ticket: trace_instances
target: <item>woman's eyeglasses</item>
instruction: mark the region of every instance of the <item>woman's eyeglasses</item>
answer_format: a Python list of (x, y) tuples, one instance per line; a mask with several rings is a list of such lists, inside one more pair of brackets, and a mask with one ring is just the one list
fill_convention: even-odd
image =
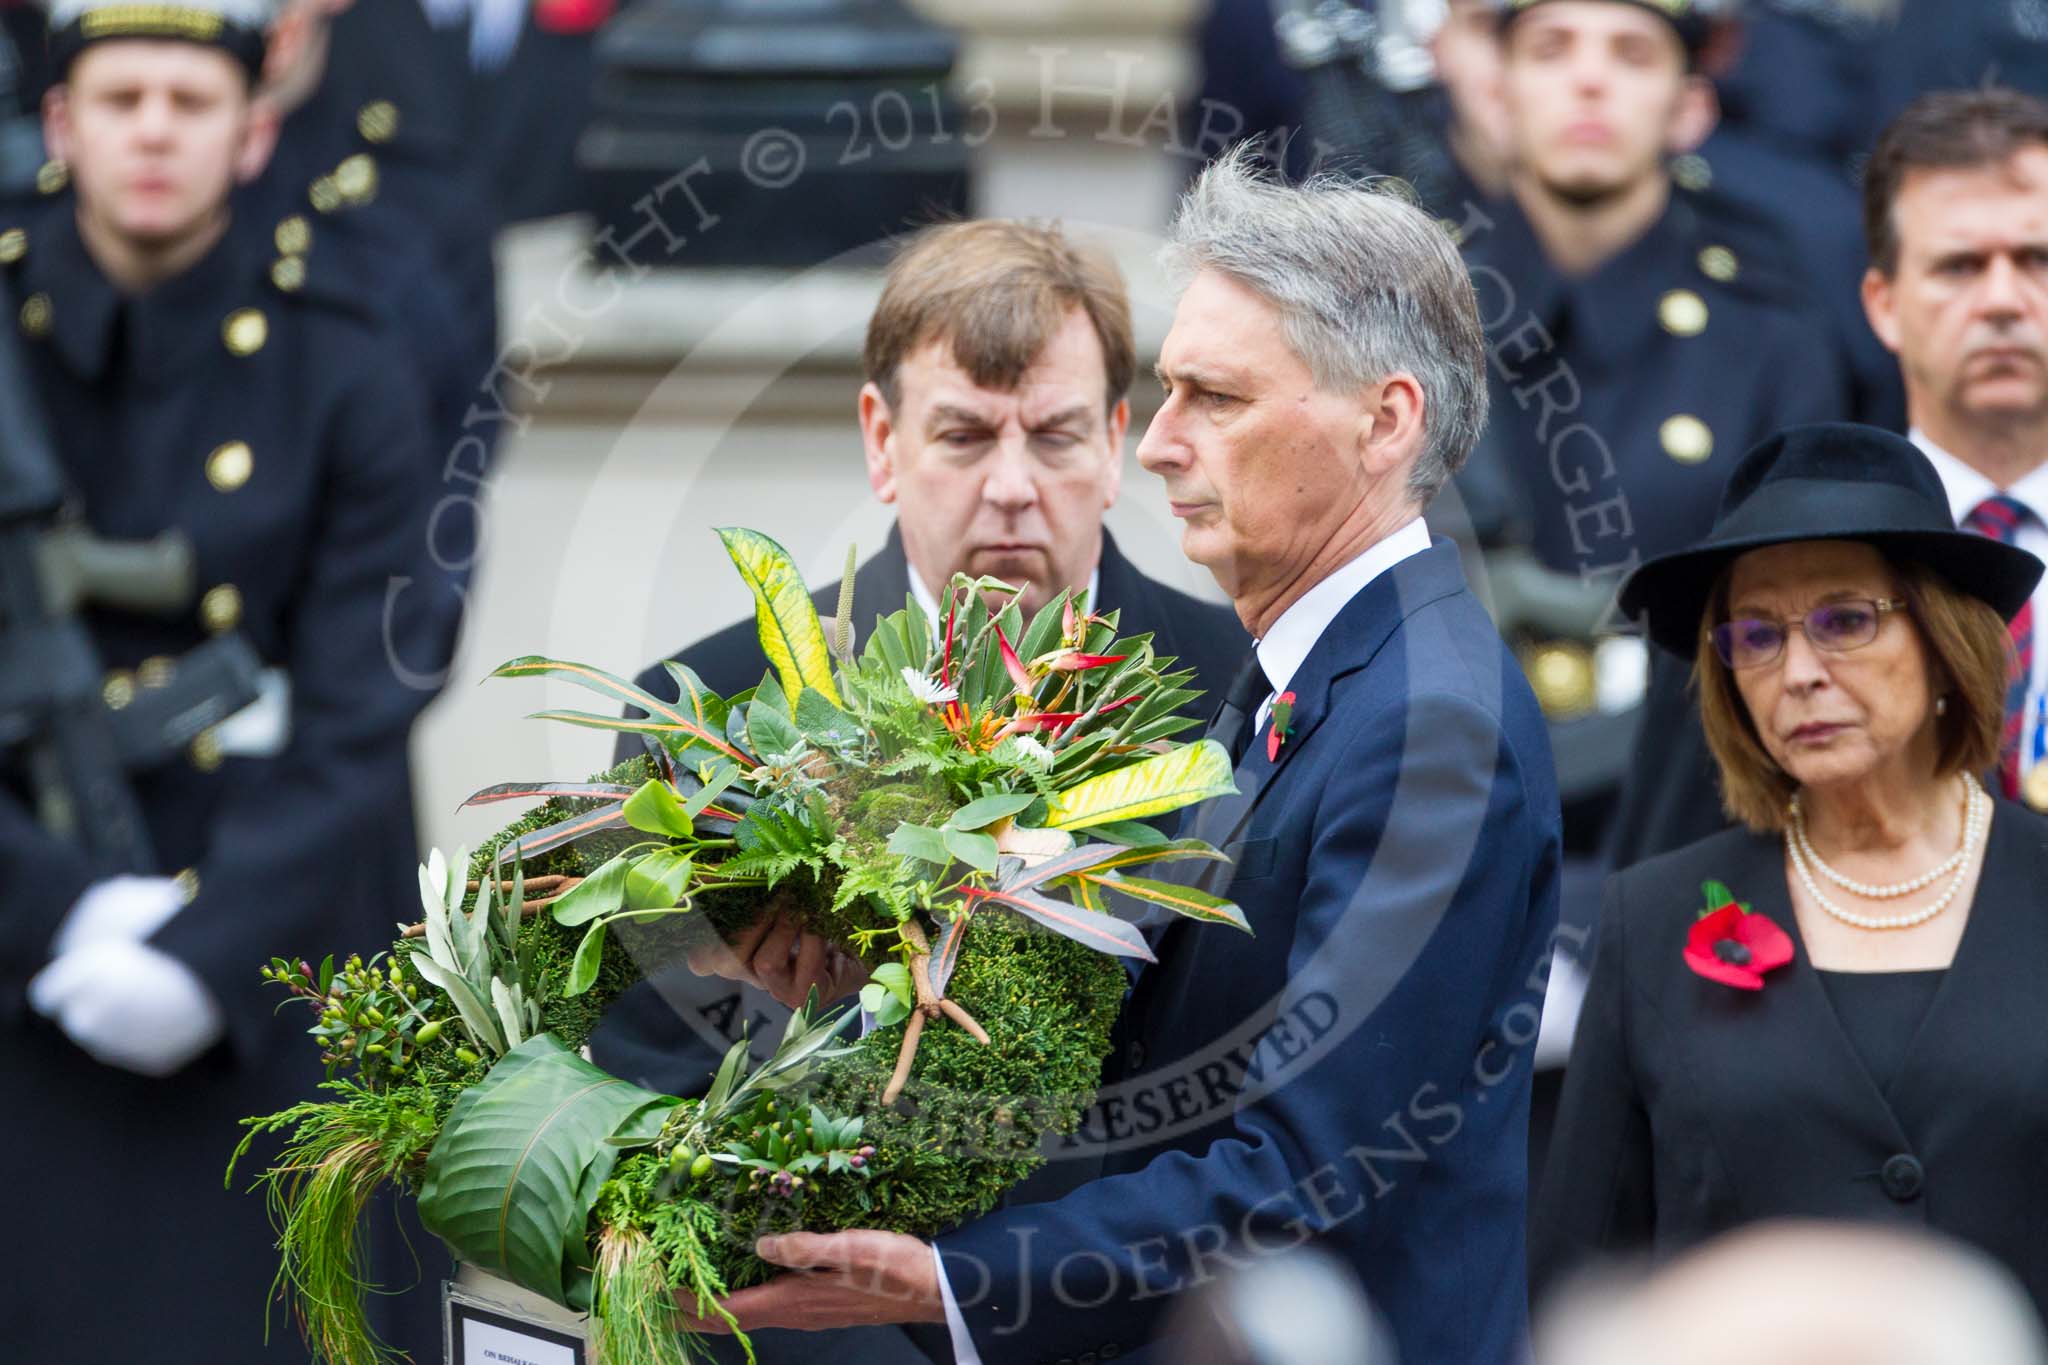
[(1713, 628), (1710, 634), (1719, 658), (1732, 669), (1744, 669), (1773, 663), (1782, 654), (1790, 628), (1801, 628), (1814, 648), (1829, 652), (1846, 652), (1870, 644), (1877, 635), (1883, 614), (1906, 607), (1905, 600), (1857, 598), (1830, 602), (1815, 608), (1800, 620), (1790, 623), (1760, 618), (1745, 618), (1728, 621)]

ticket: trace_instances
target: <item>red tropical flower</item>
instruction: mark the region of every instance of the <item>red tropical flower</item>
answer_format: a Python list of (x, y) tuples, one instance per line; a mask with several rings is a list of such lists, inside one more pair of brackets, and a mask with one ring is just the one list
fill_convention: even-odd
[(1683, 956), (1689, 968), (1704, 978), (1741, 989), (1756, 991), (1763, 987), (1762, 975), (1789, 963), (1795, 955), (1790, 937), (1767, 916), (1749, 911), (1731, 899), (1697, 918), (1689, 934)]

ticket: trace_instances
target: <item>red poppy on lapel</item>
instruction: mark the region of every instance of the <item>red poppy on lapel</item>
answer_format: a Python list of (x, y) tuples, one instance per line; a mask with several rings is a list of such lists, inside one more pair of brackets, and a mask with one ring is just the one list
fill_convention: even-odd
[(1267, 751), (1269, 762), (1276, 762), (1284, 741), (1291, 729), (1292, 708), (1296, 700), (1295, 693), (1291, 690), (1282, 693), (1276, 698), (1272, 706), (1267, 742)]
[(1763, 974), (1789, 963), (1795, 955), (1790, 937), (1767, 916), (1749, 911), (1746, 905), (1735, 902), (1727, 888), (1716, 881), (1704, 884), (1708, 902), (1689, 933), (1683, 957), (1691, 970), (1707, 979), (1744, 990), (1762, 990)]
[(533, 9), (535, 23), (541, 29), (552, 33), (574, 35), (593, 32), (610, 18), (615, 8), (614, 0), (536, 0)]
[(591, 33), (603, 25), (616, 6), (612, 0), (536, 0), (532, 10), (532, 23), (550, 33)]

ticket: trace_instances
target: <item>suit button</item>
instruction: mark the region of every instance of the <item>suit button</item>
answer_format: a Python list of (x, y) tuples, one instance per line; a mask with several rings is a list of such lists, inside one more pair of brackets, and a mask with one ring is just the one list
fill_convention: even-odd
[(1137, 1071), (1143, 1068), (1147, 1054), (1143, 1041), (1133, 1040), (1128, 1044), (1126, 1056), (1127, 1068), (1131, 1071)]
[(1888, 1196), (1901, 1203), (1911, 1201), (1921, 1192), (1924, 1182), (1924, 1169), (1918, 1159), (1909, 1154), (1896, 1154), (1885, 1161), (1880, 1173), (1881, 1184)]
[(1116, 1343), (1109, 1343), (1100, 1348), (1100, 1359), (1104, 1361), (1115, 1359), (1120, 1353), (1120, 1346)]
[(1099, 1357), (1097, 1351), (1089, 1351), (1076, 1358), (1076, 1365), (1099, 1365)]

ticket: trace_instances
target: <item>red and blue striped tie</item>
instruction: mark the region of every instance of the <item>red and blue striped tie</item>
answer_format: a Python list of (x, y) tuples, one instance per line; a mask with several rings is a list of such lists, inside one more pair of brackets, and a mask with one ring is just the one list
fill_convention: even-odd
[[(2010, 668), (1999, 770), (2004, 794), (2013, 799), (2019, 797), (2021, 740), (2028, 683), (2032, 675), (2033, 648), (2032, 605), (2030, 600), (2011, 621), (2010, 630), (2014, 647)], [(1964, 519), (1964, 528), (2008, 544), (2015, 543), (2019, 528), (2035, 514), (2023, 503), (2005, 494), (1997, 494), (1979, 503)]]

